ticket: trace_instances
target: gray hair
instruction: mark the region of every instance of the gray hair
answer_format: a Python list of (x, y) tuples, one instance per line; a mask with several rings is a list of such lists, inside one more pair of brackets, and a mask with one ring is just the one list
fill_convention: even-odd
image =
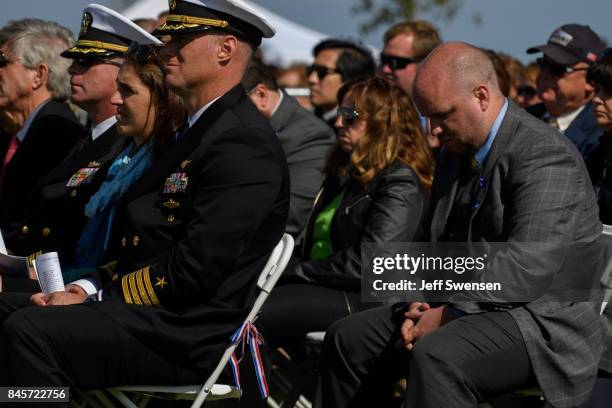
[(73, 33), (68, 29), (54, 22), (37, 19), (28, 18), (11, 21), (0, 30), (0, 45), (8, 45), (12, 52), (21, 62), (25, 67), (33, 69), (42, 64), (48, 65), (49, 73), (47, 88), (55, 100), (67, 100), (70, 96), (70, 77), (68, 70), (72, 60), (61, 57), (60, 53), (72, 46), (75, 41)]

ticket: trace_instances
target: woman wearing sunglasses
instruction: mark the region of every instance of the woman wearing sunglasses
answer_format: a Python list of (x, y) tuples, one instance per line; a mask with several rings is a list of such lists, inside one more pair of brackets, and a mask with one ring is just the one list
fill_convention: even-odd
[(301, 247), (300, 261), (286, 269), (279, 287), (273, 291), (264, 308), (258, 324), (267, 341), (273, 346), (301, 341), (306, 333), (313, 331), (324, 331), (334, 321), (375, 304), (360, 303), (361, 267), (361, 243), (370, 242), (376, 243), (413, 241), (420, 233), (433, 173), (433, 161), (429, 147), (421, 131), (419, 119), (410, 99), (393, 81), (380, 77), (345, 84), (340, 90), (338, 97), (340, 105), (335, 125), (338, 131), (337, 145), (330, 154), (324, 171), (326, 178), (312, 210)]
[[(162, 63), (153, 46), (131, 46), (126, 61), (122, 64), (117, 77), (117, 92), (112, 99), (112, 103), (117, 106), (117, 128), (119, 133), (131, 141), (127, 146), (114, 160), (100, 188), (91, 198), (83, 210), (89, 219), (82, 232), (77, 244), (74, 265), (63, 265), (64, 279), (66, 283), (73, 281), (84, 274), (112, 259), (112, 248), (111, 244), (112, 225), (119, 203), (124, 194), (163, 152), (165, 146), (173, 142), (176, 130), (185, 120), (185, 110), (179, 98), (165, 87)], [(4, 276), (3, 281), (3, 291), (38, 291), (37, 282), (32, 279), (18, 278), (14, 279)]]
[(600, 138), (598, 147), (594, 150), (586, 164), (598, 198), (600, 210), (600, 220), (605, 224), (612, 224), (612, 47), (601, 53), (599, 60), (590, 67), (587, 73), (587, 81), (594, 87), (596, 92), (592, 102), (594, 107), (595, 118), (598, 126), (603, 129), (603, 134)]

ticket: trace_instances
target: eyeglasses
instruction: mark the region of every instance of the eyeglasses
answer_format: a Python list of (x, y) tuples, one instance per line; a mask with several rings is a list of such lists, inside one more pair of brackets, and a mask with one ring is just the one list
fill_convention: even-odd
[(152, 62), (159, 65), (159, 61), (158, 50), (155, 46), (149, 45), (140, 45), (138, 42), (132, 41), (128, 49), (128, 56), (134, 56), (140, 65), (143, 65), (149, 62)]
[(612, 55), (612, 48), (607, 48), (599, 54), (599, 59), (606, 58)]
[(73, 63), (84, 69), (88, 69), (95, 65), (110, 65), (118, 67), (122, 66), (121, 62), (100, 58), (76, 58)]
[(381, 52), (380, 57), (381, 66), (389, 66), (390, 69), (394, 71), (396, 70), (403, 69), (408, 65), (414, 63), (419, 63), (423, 59), (417, 59), (405, 57), (394, 56), (382, 53)]
[(323, 80), (327, 75), (339, 73), (336, 69), (330, 68), (322, 65), (312, 64), (307, 69), (307, 75), (310, 76), (315, 71), (319, 80)]
[(559, 78), (571, 73), (578, 71), (587, 71), (589, 67), (578, 68), (570, 67), (559, 64), (551, 61), (544, 58), (538, 58), (536, 61), (542, 70), (548, 70), (552, 76)]
[(531, 98), (535, 96), (537, 91), (535, 90), (537, 89), (532, 86), (528, 85), (522, 85), (518, 87), (517, 88), (517, 95), (520, 96), (525, 96), (523, 97)]
[(0, 51), (0, 68), (3, 68), (7, 66), (11, 61), (6, 55), (3, 51)]
[(354, 124), (358, 118), (359, 114), (355, 108), (356, 107), (339, 107), (337, 113), (337, 115), (342, 117), (343, 122), (346, 126), (350, 126)]

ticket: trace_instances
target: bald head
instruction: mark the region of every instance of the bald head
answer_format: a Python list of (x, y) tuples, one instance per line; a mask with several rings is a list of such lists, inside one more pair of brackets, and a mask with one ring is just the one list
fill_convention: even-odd
[(469, 92), (479, 84), (486, 84), (492, 93), (496, 93), (499, 98), (503, 98), (497, 80), (495, 69), (488, 55), (480, 49), (469, 44), (458, 42), (449, 42), (438, 46), (423, 62), (418, 69), (415, 79), (414, 88), (426, 88), (433, 83), (453, 87), (453, 90), (461, 92)]
[(466, 43), (452, 42), (440, 45), (422, 62), (417, 71), (413, 86), (413, 99), (420, 112), (431, 120), (431, 132), (440, 139), (441, 143), (461, 147), (470, 146), (475, 149), (479, 148), (484, 142), (492, 125), (500, 111), (505, 100), (500, 90), (494, 67), (488, 55), (480, 49)]

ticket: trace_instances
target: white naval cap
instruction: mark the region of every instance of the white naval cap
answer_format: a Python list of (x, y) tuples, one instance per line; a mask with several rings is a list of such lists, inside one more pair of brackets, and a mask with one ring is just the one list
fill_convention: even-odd
[(84, 8), (79, 36), (75, 45), (63, 52), (62, 56), (69, 58), (110, 57), (126, 55), (130, 44), (133, 41), (141, 45), (164, 45), (158, 39), (116, 11), (98, 4), (90, 4)]
[(155, 35), (176, 34), (183, 32), (193, 32), (211, 29), (219, 29), (235, 33), (258, 46), (263, 38), (269, 38), (274, 36), (276, 30), (263, 15), (241, 0), (169, 0), (169, 12), (166, 23), (159, 27), (154, 33)]

